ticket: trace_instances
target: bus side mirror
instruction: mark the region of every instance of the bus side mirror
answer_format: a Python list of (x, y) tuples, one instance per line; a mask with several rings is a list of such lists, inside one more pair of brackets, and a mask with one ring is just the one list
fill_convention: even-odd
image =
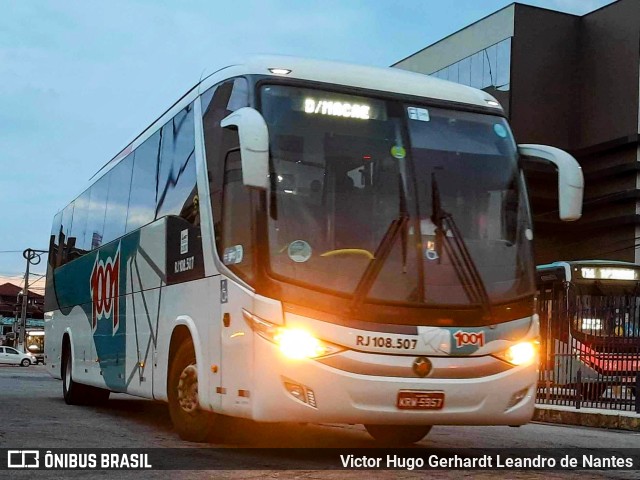
[(243, 107), (230, 114), (221, 121), (221, 126), (225, 128), (237, 128), (239, 137), (243, 180), (245, 186), (268, 190), (269, 184), (269, 142), (268, 129), (265, 120), (259, 112), (250, 107)]
[(518, 145), (518, 149), (521, 156), (526, 157), (526, 161), (535, 162), (550, 163), (556, 166), (558, 171), (559, 216), (562, 221), (574, 221), (579, 219), (582, 214), (582, 208), (584, 185), (584, 179), (581, 167), (573, 156), (564, 151), (554, 147), (544, 145), (526, 144)]

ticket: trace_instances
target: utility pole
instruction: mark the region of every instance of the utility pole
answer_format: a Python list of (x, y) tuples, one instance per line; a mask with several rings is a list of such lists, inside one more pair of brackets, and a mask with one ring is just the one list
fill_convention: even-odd
[(41, 254), (46, 253), (48, 251), (40, 250), (35, 250), (30, 248), (23, 251), (23, 257), (27, 260), (27, 264), (25, 273), (24, 286), (22, 301), (22, 305), (20, 327), (20, 333), (18, 343), (18, 349), (26, 352), (25, 344), (26, 334), (26, 322), (28, 302), (29, 275), (30, 265), (38, 265), (41, 261)]

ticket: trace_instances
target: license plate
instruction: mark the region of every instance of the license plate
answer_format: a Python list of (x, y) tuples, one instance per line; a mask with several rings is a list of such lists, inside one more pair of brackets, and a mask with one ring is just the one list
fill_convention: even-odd
[(397, 403), (397, 408), (407, 410), (439, 410), (443, 408), (445, 395), (444, 392), (424, 391), (404, 391), (402, 390), (398, 392)]

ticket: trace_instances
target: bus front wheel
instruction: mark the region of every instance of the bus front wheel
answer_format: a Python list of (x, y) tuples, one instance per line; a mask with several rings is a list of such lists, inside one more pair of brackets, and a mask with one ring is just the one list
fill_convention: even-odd
[(367, 432), (377, 441), (388, 444), (397, 445), (409, 445), (418, 442), (428, 435), (433, 426), (427, 425), (364, 425)]
[(198, 397), (198, 374), (193, 341), (189, 339), (182, 342), (175, 354), (171, 363), (168, 381), (168, 399), (170, 415), (175, 429), (183, 440), (195, 442), (205, 442), (211, 434), (216, 417), (213, 413), (200, 409)]

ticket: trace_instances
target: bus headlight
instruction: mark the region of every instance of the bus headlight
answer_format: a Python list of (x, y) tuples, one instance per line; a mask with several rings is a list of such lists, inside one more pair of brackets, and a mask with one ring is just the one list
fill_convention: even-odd
[(284, 356), (290, 359), (316, 358), (336, 353), (345, 349), (343, 348), (326, 342), (315, 337), (307, 331), (299, 328), (287, 328), (273, 324), (248, 312), (243, 309), (243, 316), (255, 332), (262, 337), (277, 345)]
[(293, 329), (281, 328), (275, 338), (276, 343), (278, 344), (282, 353), (287, 357), (292, 359), (313, 358), (324, 356), (341, 351), (338, 347), (331, 345), (316, 338), (306, 331), (299, 329)]
[(537, 353), (537, 342), (531, 341), (521, 342), (513, 345), (501, 352), (495, 353), (492, 355), (516, 366), (527, 365), (532, 363), (535, 361)]
[(601, 319), (597, 318), (583, 318), (581, 324), (581, 330), (601, 330), (602, 328), (602, 323)]

